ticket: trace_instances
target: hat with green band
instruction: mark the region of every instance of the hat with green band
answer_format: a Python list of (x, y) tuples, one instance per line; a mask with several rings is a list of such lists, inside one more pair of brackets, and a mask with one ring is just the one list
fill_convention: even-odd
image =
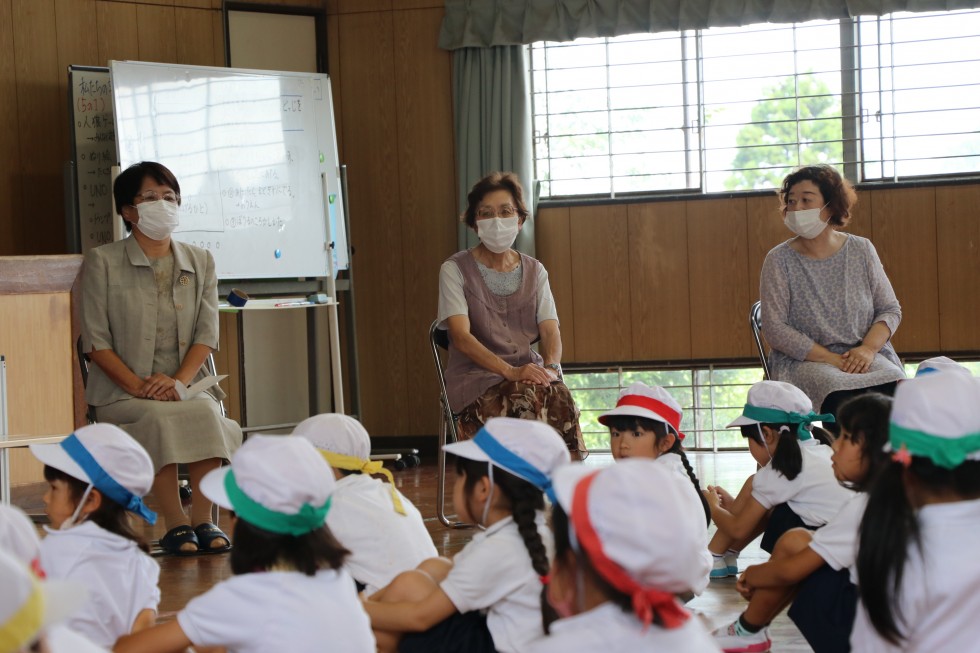
[(231, 465), (209, 472), (201, 481), (201, 492), (220, 506), (235, 512), (237, 516), (253, 525), (273, 533), (300, 536), (318, 529), (324, 525), (330, 505), (330, 497), (335, 487), (334, 472), (308, 440), (287, 436), (252, 435), (232, 457)]
[(797, 424), (797, 436), (799, 440), (808, 440), (812, 438), (809, 427), (814, 422), (835, 422), (833, 414), (817, 414), (812, 409), (812, 402), (800, 389), (789, 383), (765, 380), (754, 384), (750, 389), (741, 415), (729, 424), (728, 428), (751, 424)]
[(900, 382), (896, 390), (890, 421), (889, 442), (885, 447), (886, 451), (905, 449), (912, 456), (928, 458), (936, 465), (948, 469), (956, 468), (967, 460), (980, 460), (980, 379), (956, 371), (943, 370)]

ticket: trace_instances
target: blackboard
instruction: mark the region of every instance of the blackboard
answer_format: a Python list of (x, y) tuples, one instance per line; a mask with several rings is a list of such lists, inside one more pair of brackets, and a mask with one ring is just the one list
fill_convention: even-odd
[(108, 68), (96, 68), (71, 65), (68, 69), (69, 83), (69, 115), (71, 122), (72, 167), (74, 196), (71, 203), (78, 235), (72, 249), (80, 253), (113, 240), (113, 218), (111, 169), (117, 161), (112, 105), (112, 95)]
[(175, 173), (182, 189), (181, 223), (173, 238), (209, 249), (215, 257), (218, 279), (263, 279), (322, 278), (348, 267), (346, 240), (330, 82), (326, 74), (278, 72), (111, 60), (109, 64), (118, 166), (122, 169), (139, 160), (160, 161)]

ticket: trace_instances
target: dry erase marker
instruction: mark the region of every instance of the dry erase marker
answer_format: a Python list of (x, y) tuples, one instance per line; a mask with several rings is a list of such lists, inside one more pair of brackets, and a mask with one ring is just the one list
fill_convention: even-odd
[(312, 305), (312, 302), (306, 301), (300, 301), (296, 302), (289, 302), (277, 303), (273, 306), (278, 307), (282, 307), (301, 306)]

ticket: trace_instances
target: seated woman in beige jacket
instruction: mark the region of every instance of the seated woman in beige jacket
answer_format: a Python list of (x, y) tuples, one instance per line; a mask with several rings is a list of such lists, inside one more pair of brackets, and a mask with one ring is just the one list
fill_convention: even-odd
[[(113, 190), (116, 208), (131, 232), (130, 237), (88, 251), (83, 267), (82, 344), (93, 363), (86, 389), (87, 402), (95, 408), (96, 420), (117, 424), (142, 444), (152, 458), (156, 472), (152, 494), (169, 530), (160, 542), (162, 549), (179, 555), (230, 549), (229, 539), (211, 521), (212, 504), (197, 490), (200, 479), (232, 454), (242, 442), (242, 431), (236, 423), (221, 416), (217, 400), (224, 396), (217, 387), (181, 402), (176, 383), (188, 386), (206, 374), (202, 365), (218, 345), (217, 283), (213, 256), (206, 250), (170, 239), (178, 223), (180, 187), (173, 173), (158, 162), (138, 162), (116, 177)], [(188, 517), (184, 512), (178, 494), (177, 463), (187, 463), (194, 500)]]

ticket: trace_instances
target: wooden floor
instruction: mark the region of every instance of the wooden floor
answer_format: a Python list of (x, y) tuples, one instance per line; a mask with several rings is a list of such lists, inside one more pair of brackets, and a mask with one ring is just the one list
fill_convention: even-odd
[[(208, 555), (188, 558), (161, 556), (156, 558), (161, 566), (161, 591), (160, 620), (170, 620), (192, 598), (204, 592), (214, 584), (230, 575), (227, 555)], [(425, 460), (422, 467), (395, 472), (394, 477), (399, 488), (420, 510), (440, 554), (451, 556), (460, 550), (473, 534), (472, 530), (446, 528), (436, 517), (436, 465)], [(748, 453), (690, 453), (689, 458), (703, 484), (721, 485), (735, 494), (747, 476), (755, 472), (755, 463)], [(726, 624), (738, 616), (746, 603), (735, 591), (735, 579), (713, 580), (703, 595), (687, 604), (710, 629)], [(810, 648), (789, 619), (782, 615), (771, 626), (773, 650), (782, 653), (810, 652)], [(764, 561), (767, 555), (754, 543), (741, 554), (739, 568)], [(37, 496), (21, 494), (20, 506), (37, 513), (40, 507)], [(613, 463), (608, 454), (594, 454), (587, 459), (586, 464), (599, 466)], [(149, 540), (157, 540), (165, 531), (161, 523), (154, 527), (146, 526), (143, 534)]]

